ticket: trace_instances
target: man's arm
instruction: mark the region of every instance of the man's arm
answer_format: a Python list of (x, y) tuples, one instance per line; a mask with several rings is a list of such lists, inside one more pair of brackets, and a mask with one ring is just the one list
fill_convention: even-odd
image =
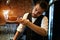
[(28, 27), (38, 34), (44, 36), (48, 35), (47, 34), (45, 30), (45, 29), (42, 28), (30, 22), (28, 22), (27, 25)]
[(36, 25), (29, 21), (27, 20), (29, 19), (22, 19), (21, 17), (20, 22), (21, 23), (25, 25), (35, 32), (40, 35), (45, 36), (47, 35), (48, 25), (48, 19), (46, 18), (44, 18), (43, 22), (44, 24), (43, 25), (45, 26), (41, 27), (43, 26), (40, 27)]
[(23, 24), (20, 24), (18, 27), (13, 39), (13, 40), (17, 40), (17, 39), (21, 34), (24, 30), (23, 29), (25, 28)]
[(18, 30), (14, 36), (13, 40), (17, 40), (17, 39), (19, 35), (20, 34), (21, 34)]
[(42, 20), (41, 27), (38, 26), (34, 24), (29, 21), (27, 21), (27, 26), (35, 32), (40, 35), (45, 36), (47, 35), (48, 31), (48, 21), (47, 17), (44, 17)]
[[(25, 30), (23, 30), (25, 27), (26, 26), (20, 23), (20, 25), (18, 26), (16, 34), (14, 36), (13, 40), (17, 40), (18, 36), (20, 36), (20, 34)], [(27, 19), (27, 17), (29, 13), (26, 13), (23, 17), (23, 19)], [(19, 21), (19, 20), (18, 19), (18, 21)]]

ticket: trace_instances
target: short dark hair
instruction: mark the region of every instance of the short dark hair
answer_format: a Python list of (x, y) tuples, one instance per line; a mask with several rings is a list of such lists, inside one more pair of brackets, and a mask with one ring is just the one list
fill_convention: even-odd
[(45, 12), (47, 10), (49, 5), (48, 6), (48, 2), (41, 0), (37, 1), (34, 5), (39, 4), (42, 9), (45, 9)]

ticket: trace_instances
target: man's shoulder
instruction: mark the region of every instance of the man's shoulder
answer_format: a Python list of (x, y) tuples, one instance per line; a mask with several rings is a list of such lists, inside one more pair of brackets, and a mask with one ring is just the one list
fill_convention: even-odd
[(24, 13), (24, 16), (28, 16), (29, 13)]
[(26, 13), (23, 15), (28, 15), (30, 13)]
[(49, 18), (46, 16), (42, 17), (45, 18)]
[(26, 19), (27, 18), (29, 13), (25, 13), (23, 16), (23, 19)]
[(48, 18), (49, 17), (45, 16), (44, 15), (43, 20), (48, 20)]

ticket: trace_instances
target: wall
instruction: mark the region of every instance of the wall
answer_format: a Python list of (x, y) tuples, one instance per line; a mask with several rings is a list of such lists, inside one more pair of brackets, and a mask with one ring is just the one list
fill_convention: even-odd
[[(13, 14), (18, 16), (22, 16), (25, 12), (31, 12), (32, 4), (32, 0), (0, 0), (0, 10), (5, 10), (9, 9), (9, 10), (13, 11)], [(7, 1), (8, 1), (8, 2), (7, 3)]]

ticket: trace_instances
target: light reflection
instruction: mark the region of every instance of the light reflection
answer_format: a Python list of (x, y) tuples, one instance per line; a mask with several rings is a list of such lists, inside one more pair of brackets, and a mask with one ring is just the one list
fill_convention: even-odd
[(8, 20), (8, 14), (10, 10), (3, 10), (3, 14), (6, 20), (7, 18)]
[(7, 4), (9, 4), (10, 0), (7, 0), (6, 3)]
[[(49, 30), (48, 34), (49, 40), (52, 40), (53, 30), (53, 19), (54, 9), (54, 5), (53, 3), (50, 7), (49, 12)], [(54, 0), (50, 0), (50, 5), (53, 1)]]

